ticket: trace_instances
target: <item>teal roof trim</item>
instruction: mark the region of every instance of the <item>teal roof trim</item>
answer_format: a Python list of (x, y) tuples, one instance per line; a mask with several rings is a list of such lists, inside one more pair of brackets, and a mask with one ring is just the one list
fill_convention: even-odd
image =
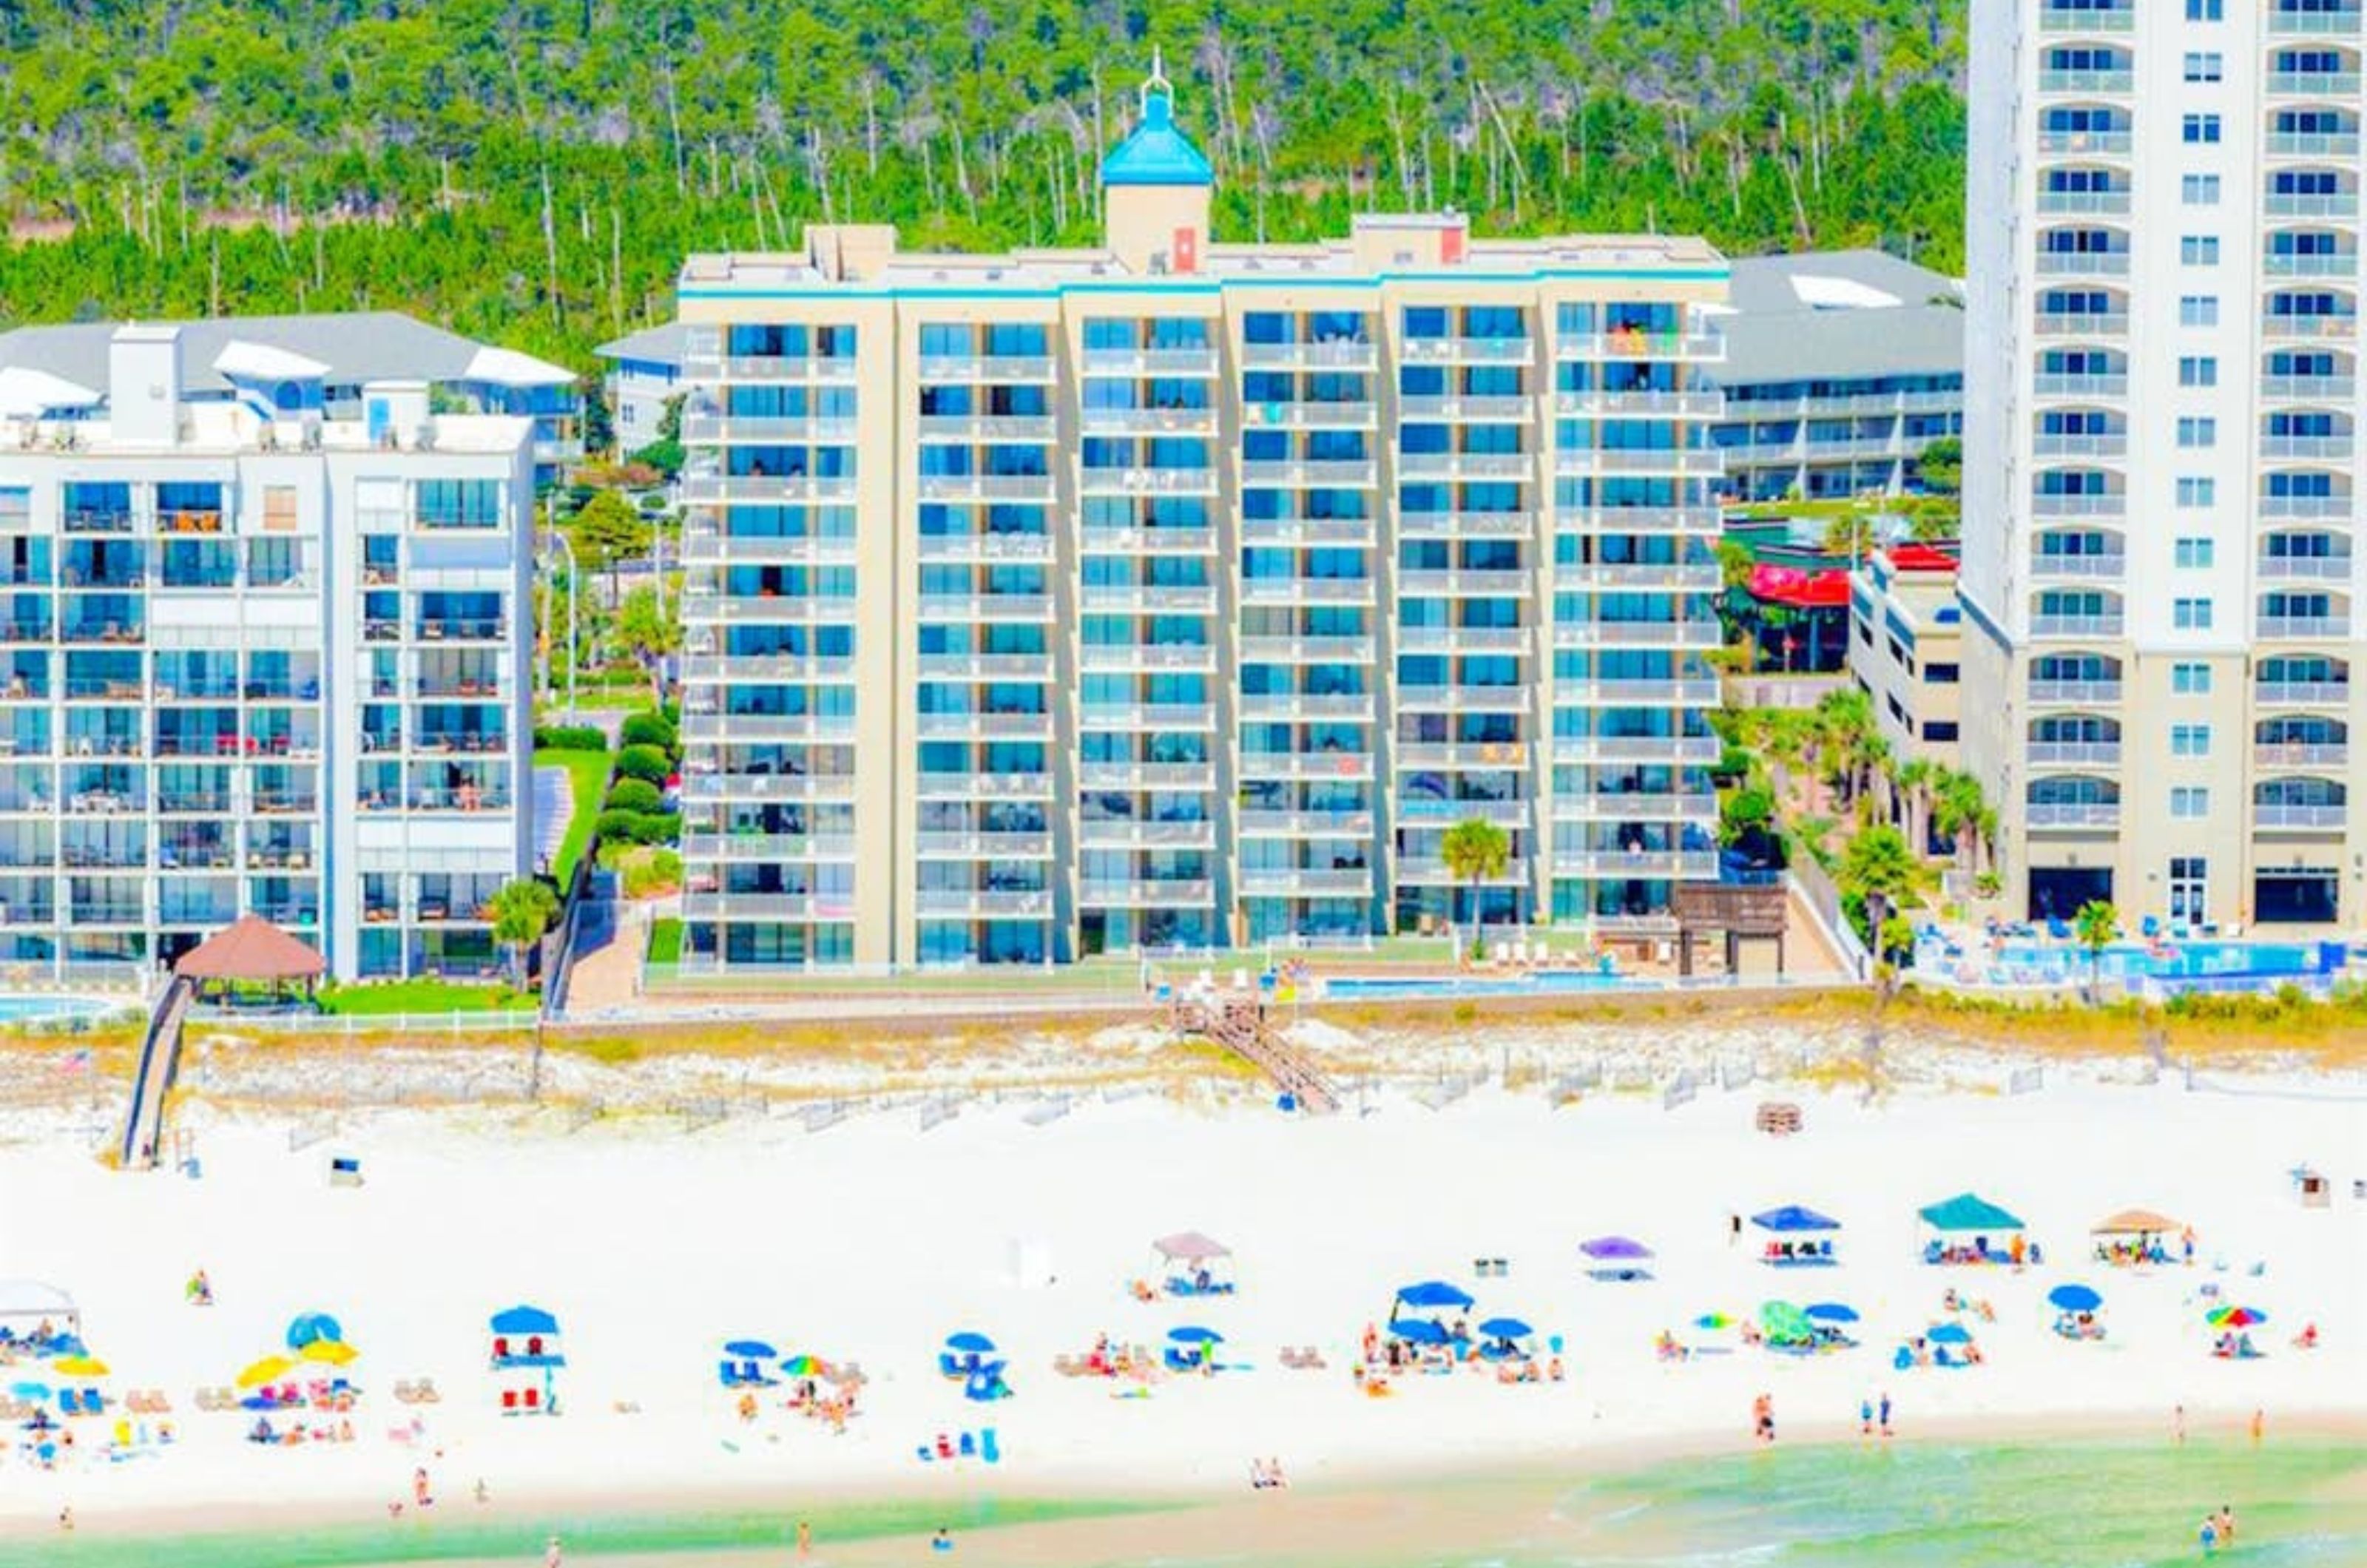
[(810, 287), (769, 288), (685, 286), (676, 290), (680, 299), (1056, 299), (1070, 294), (1109, 293), (1207, 294), (1233, 288), (1374, 288), (1402, 282), (1467, 282), (1479, 285), (1614, 279), (1685, 282), (1723, 281), (1728, 275), (1725, 268), (1612, 268), (1555, 269), (1522, 272), (1411, 271), (1350, 276), (1301, 274), (1182, 280), (1172, 277), (1078, 279), (1051, 287), (975, 288), (920, 285), (901, 288), (821, 283)]

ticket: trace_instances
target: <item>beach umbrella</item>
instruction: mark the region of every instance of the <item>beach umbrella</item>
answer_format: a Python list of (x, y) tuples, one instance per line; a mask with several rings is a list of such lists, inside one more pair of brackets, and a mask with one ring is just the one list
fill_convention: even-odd
[(1511, 1317), (1495, 1317), (1483, 1322), (1478, 1326), (1481, 1334), (1496, 1338), (1513, 1340), (1530, 1337), (1534, 1333), (1533, 1327), (1523, 1321)]
[(286, 1347), (292, 1351), (302, 1349), (305, 1346), (318, 1340), (342, 1341), (345, 1337), (338, 1321), (325, 1313), (301, 1314), (291, 1322), (286, 1336)]
[(2091, 1312), (2101, 1306), (2101, 1297), (2095, 1290), (2083, 1284), (2067, 1283), (2056, 1287), (2051, 1292), (2047, 1299), (2052, 1305), (2066, 1312)]
[(558, 1321), (551, 1314), (533, 1306), (520, 1305), (495, 1314), (490, 1320), (489, 1327), (496, 1335), (552, 1335), (558, 1332)]
[(1936, 1344), (1968, 1344), (1972, 1342), (1972, 1336), (1961, 1324), (1946, 1323), (1937, 1326), (1929, 1333), (1928, 1339)]
[(1427, 1280), (1403, 1286), (1397, 1292), (1396, 1299), (1399, 1303), (1422, 1309), (1451, 1308), (1460, 1310), (1467, 1309), (1474, 1304), (1474, 1298), (1458, 1287), (1444, 1280)]
[(1201, 1233), (1187, 1231), (1154, 1240), (1153, 1248), (1162, 1257), (1171, 1260), (1197, 1263), (1230, 1257), (1229, 1248)]
[(1707, 1330), (1720, 1330), (1732, 1326), (1733, 1319), (1725, 1314), (1714, 1312), (1699, 1315), (1694, 1321), (1694, 1326)]
[(992, 1353), (996, 1348), (993, 1341), (985, 1335), (973, 1331), (960, 1331), (949, 1336), (945, 1343), (947, 1348), (957, 1352), (979, 1354)]
[(1180, 1344), (1210, 1344), (1221, 1342), (1223, 1337), (1215, 1330), (1204, 1326), (1187, 1325), (1171, 1330), (1168, 1337), (1171, 1340)]
[(21, 1382), (12, 1385), (10, 1392), (15, 1398), (37, 1403), (48, 1401), (53, 1393), (48, 1384), (36, 1382)]
[(1392, 1320), (1389, 1332), (1396, 1337), (1414, 1344), (1438, 1346), (1448, 1344), (1450, 1337), (1446, 1329), (1436, 1322), (1425, 1319)]
[(252, 1389), (279, 1379), (294, 1369), (296, 1363), (285, 1357), (270, 1356), (255, 1362), (243, 1371), (235, 1381), (240, 1389)]
[(2153, 1211), (2133, 1209), (2120, 1212), (2104, 1219), (2091, 1228), (2091, 1234), (2103, 1235), (2152, 1234), (2160, 1235), (2178, 1232), (2183, 1227), (2177, 1219)]
[(1761, 1304), (1760, 1314), (1761, 1325), (1766, 1339), (1782, 1341), (1801, 1341), (1810, 1337), (1812, 1331), (1806, 1315), (1795, 1304), (1780, 1301), (1769, 1301)]
[(1591, 1239), (1582, 1243), (1580, 1249), (1588, 1258), (1603, 1260), (1631, 1261), (1648, 1259), (1653, 1256), (1652, 1249), (1638, 1241), (1622, 1235), (1607, 1235)]
[(1852, 1324), (1859, 1321), (1859, 1314), (1846, 1304), (1835, 1303), (1821, 1303), (1809, 1305), (1805, 1310), (1805, 1316), (1818, 1322), (1835, 1324)]
[(343, 1368), (358, 1359), (360, 1353), (353, 1347), (340, 1340), (319, 1339), (308, 1343), (300, 1351), (298, 1359), (304, 1362)]
[(52, 1363), (53, 1371), (62, 1375), (79, 1378), (96, 1378), (109, 1376), (109, 1369), (106, 1363), (85, 1354), (60, 1358)]
[(735, 1358), (750, 1359), (767, 1360), (777, 1359), (777, 1350), (768, 1343), (749, 1339), (728, 1341), (723, 1347), (723, 1354)]
[(2240, 1329), (2264, 1324), (2268, 1321), (2268, 1314), (2247, 1306), (2227, 1306), (2216, 1309), (2208, 1314), (2208, 1321), (2215, 1326)]
[(793, 1378), (815, 1378), (827, 1375), (827, 1365), (818, 1358), (810, 1354), (800, 1354), (782, 1359), (781, 1368), (785, 1375)]

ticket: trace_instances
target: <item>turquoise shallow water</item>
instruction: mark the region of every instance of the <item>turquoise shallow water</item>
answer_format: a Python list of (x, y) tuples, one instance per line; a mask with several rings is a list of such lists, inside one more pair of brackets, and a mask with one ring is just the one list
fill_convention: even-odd
[(636, 1564), (679, 1551), (706, 1563), (780, 1565), (798, 1516), (814, 1519), (819, 1537), (842, 1546), (864, 1537), (918, 1535), (949, 1522), (976, 1556), (1002, 1563), (995, 1527), (1112, 1516), (1089, 1551), (1063, 1552), (1059, 1531), (1030, 1534), (1025, 1561), (1117, 1568), (2151, 1568), (2200, 1562), (2197, 1528), (2204, 1511), (2232, 1504), (2242, 1524), (2238, 1550), (2223, 1560), (2250, 1568), (2367, 1568), (2367, 1446), (2290, 1443), (1965, 1445), (1937, 1442), (1794, 1448), (1677, 1462), (1577, 1483), (1542, 1472), (1397, 1486), (1373, 1505), (1390, 1514), (1389, 1545), (1345, 1550), (1277, 1508), (1229, 1516), (1221, 1551), (1184, 1544), (1190, 1534), (1123, 1504), (1023, 1500), (901, 1503), (705, 1515), (478, 1519), (457, 1514), (426, 1526), (372, 1527), (153, 1540), (0, 1541), (0, 1567), (345, 1568), (445, 1561), (536, 1562), (547, 1529), (564, 1532), (571, 1564), (630, 1553)]

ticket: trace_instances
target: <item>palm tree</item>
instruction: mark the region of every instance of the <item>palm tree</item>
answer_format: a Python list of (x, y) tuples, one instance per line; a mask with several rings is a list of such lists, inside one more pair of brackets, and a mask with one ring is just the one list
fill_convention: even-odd
[(1940, 831), (1956, 840), (1957, 851), (1968, 875), (1974, 868), (1974, 849), (1993, 839), (1997, 819), (1995, 810), (1987, 804), (1978, 778), (1961, 771), (1942, 771), (1935, 786), (1932, 821)]
[(511, 953), (515, 983), (520, 990), (526, 987), (525, 952), (542, 937), (561, 913), (558, 897), (547, 884), (533, 878), (518, 878), (504, 884), (490, 900), (493, 939)]
[(2089, 998), (2092, 1005), (2100, 1000), (2101, 954), (2120, 935), (2120, 922), (2115, 907), (2107, 900), (2090, 900), (2080, 906), (2074, 916), (2073, 928), (2076, 939), (2088, 953), (2090, 970)]
[(1864, 901), (1868, 933), (1878, 936), (1887, 914), (1898, 908), (1917, 884), (1917, 866), (1905, 840), (1896, 828), (1881, 825), (1866, 829), (1852, 838), (1844, 852), (1837, 879), (1842, 890), (1858, 895)]
[(1864, 691), (1851, 687), (1827, 694), (1818, 703), (1815, 711), (1819, 763), (1840, 787), (1843, 805), (1854, 800), (1884, 744), (1876, 732), (1872, 701)]
[(1930, 816), (1932, 788), (1943, 771), (1930, 758), (1915, 757), (1899, 768), (1894, 777), (1894, 786), (1905, 807), (1905, 833), (1911, 849), (1920, 859), (1929, 840), (1926, 826)]
[(1480, 883), (1502, 876), (1509, 863), (1511, 841), (1508, 831), (1486, 818), (1474, 817), (1459, 822), (1443, 835), (1440, 854), (1450, 872), (1470, 887), (1473, 922), (1471, 950), (1479, 947), (1480, 908), (1478, 895)]

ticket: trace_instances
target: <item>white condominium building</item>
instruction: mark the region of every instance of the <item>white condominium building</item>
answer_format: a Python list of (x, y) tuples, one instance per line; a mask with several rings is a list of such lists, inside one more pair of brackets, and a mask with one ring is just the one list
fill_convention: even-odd
[(0, 370), (0, 973), (164, 964), (243, 912), (262, 915), (319, 946), (338, 978), (483, 971), (499, 962), (483, 907), (500, 883), (528, 870), (528, 681), (534, 420), (508, 415), (431, 415), (425, 381), (375, 381), (353, 389), (355, 419), (324, 414), (323, 364), (289, 350), (231, 338), (210, 358), (230, 396), (190, 402), (180, 328), (129, 325), (113, 331), (97, 388), (21, 365)]
[(800, 254), (693, 257), (679, 282), (690, 406), (685, 614), (686, 964), (736, 966), (1057, 962), (1099, 952), (1346, 938), (1436, 925), (1469, 899), (1442, 858), (1441, 836), (1467, 818), (1501, 825), (1512, 856), (1476, 895), (1492, 920), (1656, 921), (1677, 881), (1716, 876), (1706, 651), (1716, 645), (1711, 329), (1727, 267), (1701, 242), (1651, 237), (1478, 241), (1459, 215), (1360, 218), (1346, 240), (1287, 246), (1212, 243), (1209, 166), (1172, 122), (1168, 85), (1154, 75), (1132, 135), (1104, 162), (1104, 245), (994, 255), (903, 253), (887, 227), (814, 226)]
[(2008, 896), (2034, 915), (2067, 916), (2088, 898), (2193, 924), (2357, 925), (2367, 907), (2367, 816), (2351, 745), (2362, 718), (2360, 528), (2361, 0), (1999, 0), (1975, 7), (1972, 45), (1965, 502), (1964, 752), (1999, 803)]

